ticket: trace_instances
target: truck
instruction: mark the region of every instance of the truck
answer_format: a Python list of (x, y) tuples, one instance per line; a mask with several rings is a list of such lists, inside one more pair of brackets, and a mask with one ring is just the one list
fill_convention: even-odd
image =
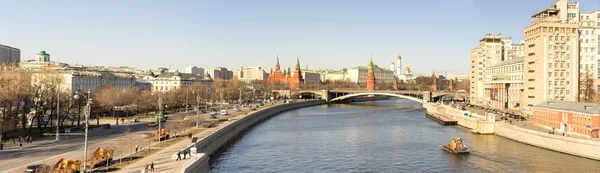
[(102, 165), (107, 163), (108, 162), (112, 161), (113, 157), (114, 150), (110, 149), (106, 149), (101, 147), (97, 147), (92, 154), (90, 159), (86, 162), (86, 166), (90, 168), (94, 168), (94, 167)]
[(159, 138), (161, 141), (164, 140), (169, 139), (170, 135), (169, 137), (169, 133), (167, 129), (161, 128), (156, 134), (154, 137), (155, 139), (153, 140), (157, 141)]
[(57, 162), (56, 161), (53, 167), (52, 167), (55, 172), (60, 173), (79, 173), (82, 166), (83, 166), (79, 160), (75, 160), (67, 159), (60, 158)]

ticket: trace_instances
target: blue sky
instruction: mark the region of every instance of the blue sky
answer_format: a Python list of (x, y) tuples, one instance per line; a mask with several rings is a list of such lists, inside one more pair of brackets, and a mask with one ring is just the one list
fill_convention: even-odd
[[(22, 60), (32, 59), (39, 50), (46, 50), (55, 61), (97, 65), (127, 65), (145, 69), (159, 67), (179, 69), (192, 65), (211, 68), (217, 66), (236, 68), (242, 65), (251, 66), (273, 67), (278, 53), (283, 67), (294, 67), (295, 57), (299, 55), (303, 68), (307, 63), (310, 69), (338, 69), (368, 64), (371, 53), (375, 63), (387, 67), (399, 52), (402, 56), (404, 65), (409, 64), (414, 72), (430, 74), (432, 68), (441, 73), (467, 73), (469, 65), (469, 50), (478, 45), (478, 39), (488, 33), (511, 36), (516, 43), (523, 39), (523, 30), (529, 23), (531, 14), (549, 6), (556, 0), (503, 0), (499, 1), (479, 0), (400, 0), (378, 1), (350, 0), (250, 0), (188, 1), (178, 0), (168, 1), (134, 0), (74, 1), (4, 1), (0, 7), (1, 24), (0, 31), (0, 43), (22, 49)], [(580, 0), (581, 11), (600, 9), (600, 0)]]

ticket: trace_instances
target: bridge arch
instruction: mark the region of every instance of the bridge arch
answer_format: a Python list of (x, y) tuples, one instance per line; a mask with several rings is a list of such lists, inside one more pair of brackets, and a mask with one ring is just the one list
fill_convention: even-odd
[(407, 99), (421, 103), (423, 103), (423, 100), (418, 98), (413, 97), (404, 95), (389, 93), (384, 93), (371, 92), (367, 93), (358, 93), (345, 95), (337, 97), (331, 100), (332, 102), (351, 98), (361, 96), (376, 95), (380, 95), (396, 97)]

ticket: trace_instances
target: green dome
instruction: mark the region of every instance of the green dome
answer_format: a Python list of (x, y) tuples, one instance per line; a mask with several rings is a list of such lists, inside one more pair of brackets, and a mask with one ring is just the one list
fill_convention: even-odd
[(48, 54), (44, 51), (43, 50), (41, 51), (36, 55), (49, 56), (49, 54)]

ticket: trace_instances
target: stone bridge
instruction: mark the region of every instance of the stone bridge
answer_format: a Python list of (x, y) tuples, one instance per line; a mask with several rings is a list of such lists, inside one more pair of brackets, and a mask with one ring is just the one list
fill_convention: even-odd
[(333, 102), (345, 100), (359, 97), (372, 96), (386, 96), (397, 97), (411, 100), (423, 103), (426, 102), (433, 102), (439, 100), (442, 96), (446, 96), (453, 95), (451, 96), (459, 95), (464, 96), (462, 97), (467, 98), (466, 93), (454, 92), (443, 92), (421, 91), (394, 90), (301, 90), (294, 94), (289, 90), (277, 90), (278, 93), (286, 95), (290, 97), (294, 95), (305, 95), (307, 94), (320, 97), (328, 102)]

